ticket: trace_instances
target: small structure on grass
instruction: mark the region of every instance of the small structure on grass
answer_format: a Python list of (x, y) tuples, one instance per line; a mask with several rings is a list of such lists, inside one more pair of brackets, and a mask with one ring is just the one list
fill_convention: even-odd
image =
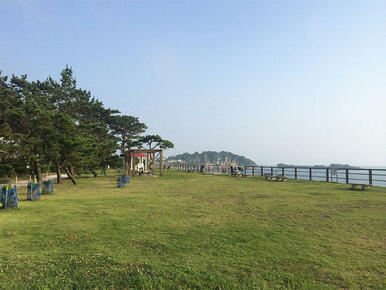
[(53, 193), (54, 181), (52, 180), (45, 180), (47, 181), (43, 181), (42, 195), (43, 194), (48, 194)]
[(40, 200), (41, 195), (40, 190), (40, 184), (29, 181), (27, 187), (27, 200), (35, 201), (36, 200)]
[(242, 167), (236, 167), (238, 168), (231, 166), (230, 167), (230, 173), (232, 177), (237, 177), (246, 178), (247, 176), (246, 172), (244, 171)]
[(120, 188), (124, 188), (126, 187), (126, 183), (130, 183), (130, 177), (128, 176), (120, 176), (122, 177), (118, 177), (117, 180), (117, 187)]
[[(131, 149), (128, 151), (129, 161), (129, 165), (128, 167), (129, 175), (134, 176), (146, 175), (150, 176), (151, 175), (155, 176), (156, 164), (156, 154), (158, 154), (160, 159), (159, 170), (159, 175), (162, 176), (163, 172), (163, 149)], [(150, 165), (150, 160), (151, 162), (151, 168)]]
[(18, 200), (17, 187), (7, 186), (3, 186), (1, 189), (0, 202), (2, 206), (2, 208), (17, 207), (18, 207)]
[(362, 184), (354, 183), (350, 183), (351, 187), (350, 189), (352, 190), (356, 190), (356, 189), (360, 188), (360, 190), (364, 191), (366, 189), (372, 186), (371, 184)]
[(288, 180), (289, 179), (285, 176), (281, 175), (274, 176), (270, 174), (265, 174), (266, 181), (275, 182), (284, 182)]

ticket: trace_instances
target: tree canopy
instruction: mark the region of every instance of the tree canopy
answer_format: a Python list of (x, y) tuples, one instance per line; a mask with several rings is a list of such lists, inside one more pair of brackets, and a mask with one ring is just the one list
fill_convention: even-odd
[(141, 136), (148, 127), (136, 117), (121, 114), (119, 110), (107, 108), (87, 90), (78, 87), (71, 68), (67, 66), (61, 73), (61, 79), (57, 81), (50, 77), (43, 81), (28, 81), (27, 75), (7, 77), (0, 73), (0, 177), (18, 175), (34, 175), (38, 181), (42, 181), (42, 171), (56, 170), (58, 182), (61, 182), (61, 172), (65, 171), (74, 184), (78, 183), (75, 176), (86, 171), (91, 171), (97, 177), (97, 169), (105, 169), (107, 165), (116, 163), (119, 158), (118, 150), (126, 165), (128, 160), (127, 151), (131, 148), (145, 145), (152, 149), (156, 147), (164, 149), (173, 148), (173, 144), (157, 135)]

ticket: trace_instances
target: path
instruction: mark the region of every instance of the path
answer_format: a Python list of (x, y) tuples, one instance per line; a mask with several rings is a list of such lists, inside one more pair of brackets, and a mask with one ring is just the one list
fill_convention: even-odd
[[(17, 186), (20, 187), (26, 187), (29, 181), (30, 180), (18, 180), (17, 182)], [(46, 175), (48, 176), (43, 175), (43, 181), (48, 180), (56, 180), (57, 176), (56, 174), (52, 175)], [(68, 178), (67, 174), (63, 174), (61, 175), (63, 179)], [(13, 184), (15, 184), (15, 179), (12, 179), (10, 183)]]

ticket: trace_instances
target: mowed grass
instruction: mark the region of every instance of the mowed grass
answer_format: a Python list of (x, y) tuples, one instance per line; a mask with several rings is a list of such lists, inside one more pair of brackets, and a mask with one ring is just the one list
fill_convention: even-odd
[(347, 185), (302, 181), (289, 181), (285, 183), (268, 183), (257, 177), (239, 178), (176, 172), (167, 172), (163, 178), (134, 178), (126, 189), (117, 189), (114, 177), (81, 178), (79, 186), (73, 186), (66, 180), (63, 185), (55, 185), (55, 195), (46, 195), (39, 201), (21, 201), (18, 209), (0, 210), (0, 284), (2, 288), (147, 288), (385, 288), (386, 244), (386, 188), (374, 187), (366, 191), (350, 191)]

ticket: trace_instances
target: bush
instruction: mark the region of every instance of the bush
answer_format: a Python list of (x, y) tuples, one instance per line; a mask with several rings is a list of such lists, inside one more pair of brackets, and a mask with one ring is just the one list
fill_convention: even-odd
[(28, 169), (26, 168), (26, 164), (24, 160), (23, 159), (15, 158), (3, 158), (0, 162), (0, 178), (4, 178), (18, 176), (24, 176), (28, 174)]
[(13, 176), (15, 175), (15, 171), (12, 165), (7, 163), (3, 164), (0, 164), (0, 178), (4, 178)]

